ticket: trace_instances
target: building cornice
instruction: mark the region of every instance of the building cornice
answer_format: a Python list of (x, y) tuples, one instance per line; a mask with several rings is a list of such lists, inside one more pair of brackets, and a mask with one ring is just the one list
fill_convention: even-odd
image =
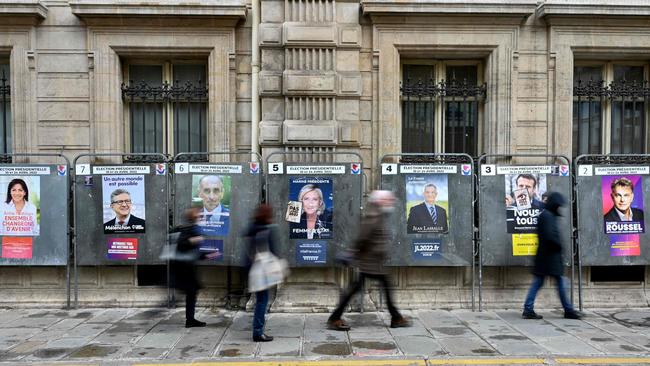
[(73, 13), (81, 19), (90, 20), (97, 18), (178, 18), (218, 18), (224, 20), (231, 20), (235, 22), (246, 18), (246, 4), (240, 0), (222, 0), (218, 1), (200, 0), (196, 1), (180, 0), (166, 2), (127, 0), (112, 1), (108, 0), (73, 0), (69, 2)]
[(42, 20), (46, 18), (48, 13), (48, 8), (42, 4), (40, 0), (10, 0), (0, 2), (0, 17), (11, 16), (31, 17), (38, 20)]
[(596, 16), (601, 17), (646, 17), (650, 16), (650, 5), (647, 1), (633, 0), (572, 0), (568, 1), (564, 0), (546, 0), (544, 3), (540, 4), (536, 11), (537, 16), (542, 18), (565, 17), (592, 17)]
[(455, 15), (493, 15), (509, 17), (527, 17), (534, 13), (537, 6), (537, 0), (514, 0), (507, 3), (501, 0), (361, 0), (362, 10), (364, 14), (373, 15), (386, 15), (393, 14), (397, 15), (410, 14)]

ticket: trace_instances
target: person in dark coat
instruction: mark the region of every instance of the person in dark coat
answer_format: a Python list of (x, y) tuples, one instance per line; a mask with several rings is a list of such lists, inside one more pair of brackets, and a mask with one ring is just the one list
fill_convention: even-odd
[(383, 265), (385, 259), (389, 237), (389, 214), (394, 211), (395, 197), (393, 193), (389, 191), (376, 190), (371, 192), (363, 219), (360, 226), (360, 233), (356, 243), (356, 262), (359, 267), (359, 276), (342, 297), (337, 307), (328, 319), (328, 329), (345, 331), (351, 328), (341, 317), (345, 308), (354, 294), (360, 290), (366, 278), (379, 280), (384, 290), (388, 309), (391, 315), (391, 328), (410, 326), (410, 321), (402, 316), (392, 302), (389, 280)]
[(206, 326), (206, 323), (195, 319), (195, 310), (198, 292), (202, 287), (197, 275), (197, 270), (196, 261), (206, 258), (211, 259), (216, 257), (221, 254), (217, 252), (208, 254), (201, 253), (199, 246), (204, 239), (201, 235), (200, 227), (196, 224), (200, 216), (200, 211), (196, 208), (185, 210), (184, 214), (185, 224), (179, 227), (180, 234), (177, 243), (177, 259), (171, 261), (172, 283), (173, 287), (186, 293), (186, 319), (185, 326), (186, 328)]
[(534, 312), (534, 303), (538, 290), (542, 287), (545, 277), (548, 276), (555, 278), (557, 288), (561, 303), (564, 309), (564, 317), (570, 319), (580, 319), (580, 314), (574, 310), (569, 298), (568, 298), (565, 287), (564, 269), (562, 257), (562, 240), (559, 225), (559, 208), (567, 204), (565, 199), (559, 192), (553, 192), (549, 194), (548, 199), (545, 205), (545, 210), (540, 213), (537, 228), (539, 244), (533, 267), (533, 280), (525, 301), (522, 317), (526, 319), (542, 319), (542, 316)]
[[(272, 209), (270, 205), (262, 204), (258, 206), (255, 212), (253, 221), (247, 230), (245, 235), (248, 239), (247, 257), (248, 261), (245, 266), (248, 272), (255, 258), (255, 254), (259, 252), (268, 251), (277, 256), (275, 249), (274, 230), (272, 223)], [(256, 302), (253, 319), (253, 341), (258, 342), (265, 342), (272, 341), (273, 337), (265, 334), (264, 330), (265, 326), (265, 316), (269, 299), (269, 289), (259, 291), (255, 292), (256, 298)]]

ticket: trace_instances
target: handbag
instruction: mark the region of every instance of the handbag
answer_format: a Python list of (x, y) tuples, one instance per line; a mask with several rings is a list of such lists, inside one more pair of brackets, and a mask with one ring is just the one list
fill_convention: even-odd
[[(273, 286), (280, 284), (289, 273), (288, 266), (288, 262), (284, 259), (280, 259), (269, 250), (268, 244), (271, 231), (267, 229), (256, 233), (254, 238), (252, 238), (254, 246), (256, 252), (254, 257), (254, 261), (249, 271), (248, 278), (248, 288), (251, 293), (265, 290)], [(264, 248), (266, 250), (258, 250)]]
[(200, 251), (197, 255), (197, 251), (191, 250), (182, 252), (178, 250), (178, 239), (181, 233), (177, 232), (168, 234), (168, 244), (164, 246), (162, 251), (160, 255), (159, 254), (159, 259), (167, 261), (189, 262), (193, 262), (200, 259)]
[(265, 251), (256, 253), (254, 262), (249, 272), (248, 280), (250, 292), (258, 292), (264, 290), (281, 283), (288, 274), (288, 264), (286, 260), (278, 258), (269, 251)]

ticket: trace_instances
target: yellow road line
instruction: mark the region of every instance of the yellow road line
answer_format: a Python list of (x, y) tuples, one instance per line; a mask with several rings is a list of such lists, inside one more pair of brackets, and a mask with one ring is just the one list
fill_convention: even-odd
[(604, 357), (602, 358), (556, 358), (555, 361), (559, 364), (650, 364), (650, 358), (646, 357), (631, 357), (609, 358)]
[(230, 361), (189, 363), (157, 364), (135, 364), (132, 366), (226, 366), (230, 365), (245, 366), (427, 366), (426, 361), (421, 359), (413, 359), (409, 360), (399, 359), (383, 359), (381, 360), (371, 359), (365, 360), (333, 360), (311, 361), (238, 361), (234, 360)]
[(509, 359), (493, 358), (488, 359), (442, 359), (428, 360), (428, 365), (475, 365), (508, 364), (544, 364), (546, 359), (535, 358)]

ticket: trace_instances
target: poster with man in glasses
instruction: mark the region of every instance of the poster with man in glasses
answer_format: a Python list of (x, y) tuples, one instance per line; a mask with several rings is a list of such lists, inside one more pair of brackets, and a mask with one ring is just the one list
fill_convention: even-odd
[(145, 233), (145, 208), (144, 175), (103, 175), (102, 180), (103, 212), (104, 234), (130, 233)]

